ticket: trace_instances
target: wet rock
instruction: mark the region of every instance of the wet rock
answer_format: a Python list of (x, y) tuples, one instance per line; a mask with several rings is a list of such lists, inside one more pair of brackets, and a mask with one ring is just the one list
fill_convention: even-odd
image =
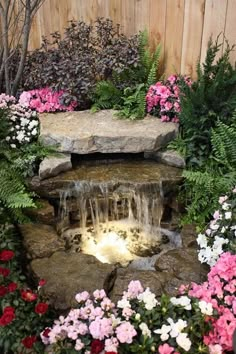
[(25, 224), (19, 226), (23, 239), (23, 242), (27, 251), (27, 256), (31, 259), (47, 257), (51, 256), (55, 252), (64, 249), (64, 242), (58, 238), (58, 236), (55, 230), (52, 226), (40, 224)]
[(180, 168), (184, 168), (186, 166), (185, 159), (177, 152), (173, 150), (168, 150), (166, 151), (162, 151), (147, 153), (145, 154), (145, 158), (148, 158), (156, 160), (158, 162), (172, 166)]
[(64, 310), (72, 307), (76, 305), (75, 296), (78, 292), (86, 291), (91, 292), (95, 290), (104, 288), (108, 292), (114, 275), (115, 270), (114, 266), (108, 264), (104, 264), (100, 262), (93, 256), (83, 254), (60, 252), (56, 252), (49, 258), (37, 259), (32, 261), (30, 265), (31, 270), (36, 277), (45, 279), (47, 283), (44, 288), (45, 295), (48, 297), (52, 305), (57, 309)]
[(89, 111), (71, 112), (66, 112), (54, 114), (44, 114), (40, 116), (40, 137), (45, 145), (55, 145), (58, 151), (62, 152), (80, 154), (88, 154), (97, 152), (104, 153), (136, 153), (148, 151), (156, 151), (165, 146), (176, 137), (178, 130), (178, 125), (174, 123), (163, 124), (159, 119), (149, 116), (142, 120), (135, 121), (121, 120), (114, 117), (114, 111), (110, 110), (100, 111), (93, 114)]
[(118, 269), (116, 279), (112, 290), (111, 297), (115, 302), (122, 297), (123, 291), (127, 290), (130, 281), (135, 280), (139, 280), (144, 288), (149, 287), (151, 291), (155, 293), (159, 297), (161, 296), (164, 290), (164, 285), (169, 279), (168, 273), (166, 274), (154, 271), (129, 270), (126, 269)]
[(176, 249), (167, 251), (167, 252), (162, 254), (157, 260), (155, 264), (155, 269), (161, 272), (165, 272), (182, 281), (182, 283), (186, 284), (190, 282), (194, 282), (199, 283), (205, 279), (208, 269), (198, 261), (198, 253), (196, 249), (186, 248)]
[(27, 210), (26, 211), (26, 215), (31, 218), (34, 222), (39, 223), (50, 225), (54, 225), (55, 223), (54, 207), (46, 200), (41, 199), (38, 203), (37, 206), (37, 208), (31, 208)]
[(182, 243), (183, 247), (188, 247), (197, 249), (198, 248), (197, 241), (196, 242), (197, 237), (196, 226), (192, 224), (186, 224), (188, 225), (184, 225), (181, 231), (181, 235)]
[(41, 180), (44, 179), (51, 177), (56, 176), (62, 172), (68, 171), (68, 170), (72, 169), (71, 156), (70, 154), (61, 154), (59, 155), (45, 158), (40, 164), (39, 169), (39, 177)]

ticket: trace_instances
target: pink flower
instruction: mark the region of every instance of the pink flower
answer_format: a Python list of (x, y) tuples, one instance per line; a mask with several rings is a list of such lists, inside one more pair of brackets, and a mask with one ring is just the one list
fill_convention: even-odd
[(76, 294), (75, 298), (78, 303), (83, 302), (84, 302), (88, 299), (89, 299), (90, 296), (88, 292), (86, 291)]
[(221, 354), (223, 353), (222, 348), (220, 345), (216, 344), (217, 345), (209, 345), (209, 354)]
[(128, 293), (127, 291), (128, 296), (130, 299), (135, 298), (137, 298), (138, 295), (144, 291), (144, 290), (140, 282), (141, 281), (136, 280), (136, 281), (133, 280), (129, 283), (128, 288)]
[(164, 345), (160, 345), (158, 349), (158, 353), (161, 354), (172, 354), (174, 350), (174, 348), (170, 346), (166, 343)]
[(126, 343), (131, 344), (133, 340), (133, 337), (137, 335), (137, 333), (133, 326), (128, 322), (122, 322), (116, 329), (116, 333), (118, 340), (122, 343)]
[(102, 340), (106, 337), (108, 338), (109, 336), (113, 334), (112, 320), (109, 318), (97, 318), (93, 321), (92, 321), (89, 327), (90, 334), (91, 334), (94, 339), (97, 339)]
[(165, 108), (165, 110), (169, 111), (173, 106), (173, 104), (171, 102), (167, 101), (164, 106)]

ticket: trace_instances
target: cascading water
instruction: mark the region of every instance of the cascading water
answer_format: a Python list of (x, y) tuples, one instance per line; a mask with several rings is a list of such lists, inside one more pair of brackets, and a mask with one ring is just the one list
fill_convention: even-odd
[[(157, 178), (161, 172), (157, 169), (150, 170), (148, 163), (142, 164), (128, 163), (109, 167), (105, 166), (81, 167), (78, 171), (83, 177), (87, 174), (88, 180), (80, 179), (71, 182), (67, 188), (61, 191), (59, 212), (60, 224), (65, 226), (62, 235), (69, 248), (96, 256), (101, 262), (116, 263), (126, 265), (132, 260), (137, 260), (141, 257), (146, 257), (159, 253), (163, 244), (163, 231), (160, 227), (163, 210), (163, 195), (162, 178)], [(141, 165), (143, 169), (139, 171)]]

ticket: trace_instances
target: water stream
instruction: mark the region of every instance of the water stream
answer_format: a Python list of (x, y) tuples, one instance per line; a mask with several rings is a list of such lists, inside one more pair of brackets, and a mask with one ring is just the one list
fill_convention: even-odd
[[(151, 169), (148, 171), (146, 163), (144, 166), (145, 176), (142, 181), (142, 169), (136, 171), (139, 175), (132, 175), (134, 164), (130, 163), (124, 164), (112, 165), (102, 179), (100, 174), (106, 169), (104, 166), (96, 166), (93, 168), (85, 167), (87, 170), (87, 179), (82, 179), (71, 181), (67, 188), (61, 191), (60, 200), (60, 220), (64, 220), (66, 224), (70, 224), (70, 219), (72, 214), (77, 223), (63, 232), (62, 236), (67, 242), (69, 247), (85, 253), (94, 255), (103, 262), (114, 263), (119, 263), (126, 266), (131, 260), (137, 260), (141, 257), (148, 256), (153, 256), (161, 251), (163, 232), (160, 227), (160, 224), (163, 212), (163, 201), (164, 195), (162, 178), (153, 178)], [(129, 173), (128, 173), (131, 168), (132, 180)], [(148, 172), (149, 172), (150, 180), (148, 180)], [(82, 175), (85, 173), (82, 168)]]

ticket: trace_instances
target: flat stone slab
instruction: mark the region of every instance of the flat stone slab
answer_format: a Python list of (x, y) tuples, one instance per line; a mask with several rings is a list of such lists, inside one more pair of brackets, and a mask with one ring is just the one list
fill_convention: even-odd
[(87, 154), (99, 152), (102, 153), (135, 153), (156, 151), (165, 146), (176, 137), (178, 130), (178, 125), (174, 123), (163, 123), (157, 118), (148, 116), (143, 120), (134, 121), (122, 120), (114, 117), (114, 111), (110, 110), (100, 111), (96, 113), (92, 113), (88, 110), (79, 112), (66, 112), (54, 114), (44, 114), (40, 115), (41, 130), (40, 137), (45, 145), (51, 145), (58, 146), (57, 150), (61, 152), (81, 154)]

